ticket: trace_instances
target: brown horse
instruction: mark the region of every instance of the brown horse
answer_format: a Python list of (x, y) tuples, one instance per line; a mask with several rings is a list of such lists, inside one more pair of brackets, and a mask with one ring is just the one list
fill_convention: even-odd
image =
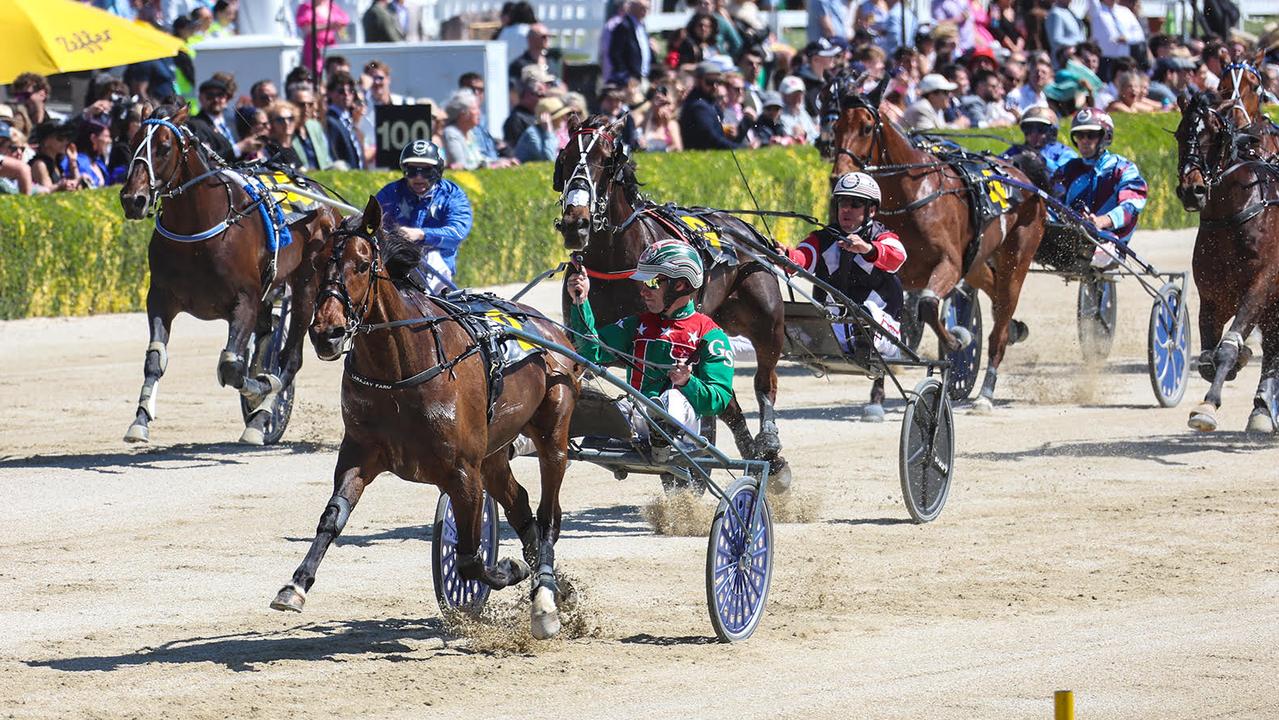
[[(156, 228), (149, 245), (150, 282), (146, 304), (151, 339), (144, 357), (144, 380), (134, 420), (124, 438), (130, 442), (148, 442), (150, 422), (156, 418), (156, 387), (167, 366), (167, 347), (172, 320), (181, 311), (203, 320), (226, 320), (229, 324), (228, 340), (217, 365), (219, 383), (237, 388), (253, 410), (240, 441), (260, 445), (277, 393), (290, 386), (302, 362), (302, 341), (318, 287), (315, 261), (322, 256), (327, 237), (340, 220), (336, 213), (325, 206), (287, 227), (294, 240), (275, 254), (268, 247), (267, 232), (254, 203), (227, 168), (186, 128), (186, 106), (176, 111), (162, 107), (150, 115), (133, 139), (133, 157), (119, 197), (126, 217), (137, 221), (156, 211)], [(267, 299), (288, 284), (293, 310), (281, 356), (282, 373), (277, 377), (264, 371), (252, 378), (246, 356), (250, 338), (255, 332), (260, 344), (272, 339), (272, 302)]]
[[(333, 249), (309, 335), (320, 359), (335, 360), (350, 345), (341, 391), (344, 433), (334, 474), (334, 488), (307, 556), (271, 605), (274, 609), (300, 611), (324, 554), (339, 534), (366, 487), (383, 472), (391, 472), (409, 481), (435, 484), (453, 502), (458, 528), (458, 571), (462, 577), (498, 589), (518, 583), (530, 574), (528, 565), (507, 558), (488, 568), (479, 552), (484, 490), (496, 499), (523, 542), (525, 559), (537, 568), (533, 599), (533, 632), (547, 638), (559, 628), (555, 605), (554, 546), (560, 531), (559, 491), (567, 463), (569, 421), (579, 389), (577, 364), (557, 355), (537, 351), (507, 367), (498, 395), (478, 340), (463, 324), (464, 314), (447, 301), (411, 286), (410, 274), (421, 261), (421, 249), (397, 230), (382, 229), (379, 203), (371, 197), (362, 218), (349, 218), (333, 236)], [(540, 460), (542, 495), (535, 523), (527, 493), (515, 480), (509, 465), (508, 447), (521, 432), (532, 439)], [(561, 330), (530, 308), (518, 306), (529, 314), (523, 324), (555, 343), (569, 344)]]
[[(854, 170), (866, 170), (880, 182), (884, 203), (876, 217), (901, 238), (909, 257), (899, 273), (906, 290), (920, 290), (919, 315), (951, 353), (962, 348), (964, 344), (947, 329), (940, 315), (940, 299), (946, 297), (962, 278), (992, 298), (994, 322), (988, 341), (988, 364), (980, 396), (973, 405), (978, 412), (992, 409), (998, 369), (1010, 338), (1010, 328), (1023, 283), (1044, 232), (1047, 208), (1038, 194), (1008, 193), (1009, 210), (983, 230), (964, 276), (965, 252), (978, 229), (973, 227), (970, 192), (963, 179), (945, 162), (913, 145), (903, 133), (880, 116), (879, 105), (888, 81), (887, 75), (868, 96), (860, 93), (860, 79), (832, 84), (833, 136), (829, 152), (834, 154), (832, 180)], [(1026, 174), (1012, 165), (996, 160), (999, 172), (1023, 183), (1031, 183)]]
[[(1223, 101), (1208, 92), (1181, 99), (1182, 118), (1177, 129), (1179, 180), (1177, 194), (1188, 211), (1201, 213), (1192, 266), (1194, 279), (1199, 292), (1200, 374), (1212, 384), (1203, 402), (1190, 413), (1189, 426), (1203, 432), (1217, 429), (1222, 387), (1250, 360), (1250, 351), (1244, 342), (1256, 326), (1261, 329), (1263, 355), (1261, 377), (1247, 427), (1250, 432), (1274, 433), (1279, 389), (1279, 206), (1279, 167), (1275, 163), (1274, 136), (1256, 125), (1270, 123), (1263, 117), (1242, 130), (1231, 120), (1232, 100)], [(1233, 315), (1233, 320), (1223, 338), (1223, 326)]]
[(1232, 57), (1224, 47), (1219, 49), (1218, 56), (1223, 68), (1223, 72), (1216, 91), (1222, 100), (1231, 101), (1232, 106), (1246, 113), (1240, 125), (1248, 124), (1263, 117), (1261, 106), (1260, 93), (1262, 82), (1259, 69), (1264, 62), (1265, 52), (1260, 50), (1252, 60), (1241, 56)]
[[(570, 119), (570, 142), (560, 152), (555, 164), (554, 189), (561, 192), (562, 217), (557, 224), (568, 251), (579, 252), (586, 272), (591, 278), (590, 300), (598, 324), (606, 324), (643, 310), (636, 284), (627, 280), (644, 248), (654, 241), (681, 236), (639, 192), (633, 163), (619, 133), (620, 122), (596, 115), (582, 124)], [(778, 282), (770, 270), (754, 260), (734, 265), (723, 263), (709, 267), (697, 300), (698, 310), (708, 314), (730, 334), (747, 336), (755, 350), (757, 362), (754, 384), (760, 410), (761, 432), (753, 439), (736, 397), (721, 416), (731, 431), (742, 456), (770, 460), (774, 478), (783, 488), (789, 485), (790, 472), (783, 457), (775, 419), (778, 365), (784, 339), (783, 306)], [(725, 212), (708, 212), (697, 217), (731, 242), (732, 237), (751, 238), (747, 243), (763, 241), (751, 225)], [(566, 292), (562, 298), (566, 317), (569, 301)]]

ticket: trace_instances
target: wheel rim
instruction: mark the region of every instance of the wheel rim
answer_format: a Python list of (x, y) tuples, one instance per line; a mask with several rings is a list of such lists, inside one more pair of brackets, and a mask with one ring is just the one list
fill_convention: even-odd
[(1110, 353), (1117, 316), (1117, 302), (1115, 282), (1102, 277), (1093, 277), (1081, 281), (1078, 304), (1078, 322), (1079, 338), (1083, 353), (1087, 359), (1104, 359)]
[[(447, 608), (464, 609), (477, 611), (486, 601), (491, 589), (479, 580), (463, 580), (457, 569), (458, 528), (452, 504), (447, 495), (442, 495), (440, 502), (443, 507), (443, 518), (438, 518), (441, 511), (437, 510), (437, 531), (439, 535), (435, 540), (437, 549), (436, 568), (436, 592), (441, 604)], [(492, 500), (485, 493), (480, 545), (480, 550), (486, 566), (495, 565), (497, 552), (495, 516)]]
[(767, 522), (754, 518), (756, 491), (751, 487), (742, 487), (729, 501), (733, 509), (725, 509), (715, 539), (715, 556), (712, 574), (715, 610), (725, 631), (734, 636), (747, 632), (753, 628), (762, 613), (768, 585), (770, 539)]
[(1151, 378), (1157, 398), (1162, 406), (1169, 407), (1176, 405), (1184, 394), (1189, 373), (1188, 358), (1190, 339), (1189, 317), (1180, 294), (1175, 291), (1159, 297), (1152, 312), (1150, 335)]
[(979, 368), (982, 345), (982, 325), (979, 300), (976, 296), (976, 289), (968, 290), (957, 288), (950, 294), (946, 309), (945, 321), (947, 328), (959, 326), (965, 327), (973, 335), (973, 342), (967, 347), (946, 355), (951, 364), (950, 393), (952, 400), (962, 400), (968, 398), (975, 386)]
[[(922, 522), (930, 521), (939, 514), (947, 498), (950, 478), (953, 471), (953, 418), (948, 403), (944, 402), (939, 383), (934, 380), (925, 380), (926, 386), (917, 390), (917, 398), (909, 405), (903, 429), (903, 491), (912, 517)], [(935, 436), (932, 431), (935, 424), (937, 430)]]
[[(282, 370), (280, 362), (281, 352), (287, 338), (287, 333), (291, 318), (291, 296), (286, 292), (280, 300), (277, 314), (273, 311), (273, 326), (271, 338), (263, 349), (262, 358), (255, 357), (252, 366), (264, 372), (280, 377)], [(291, 384), (280, 390), (268, 412), (268, 416), (263, 428), (264, 444), (274, 444), (282, 437), (291, 415), (295, 387)], [(242, 415), (246, 424), (251, 420), (252, 409), (244, 398), (241, 398)], [(256, 336), (250, 336), (250, 347), (257, 349)]]

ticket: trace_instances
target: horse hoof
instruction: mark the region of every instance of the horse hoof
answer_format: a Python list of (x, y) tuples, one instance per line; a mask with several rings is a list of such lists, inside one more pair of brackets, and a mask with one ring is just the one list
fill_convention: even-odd
[(979, 396), (972, 404), (971, 409), (971, 413), (975, 415), (989, 415), (993, 413), (994, 406), (992, 401), (987, 396)]
[(535, 590), (531, 605), (531, 633), (537, 640), (545, 640), (555, 636), (562, 629), (553, 593), (548, 587), (543, 586)]
[(497, 564), (496, 568), (497, 572), (504, 575), (507, 579), (505, 586), (509, 587), (523, 581), (531, 575), (530, 565), (520, 559), (502, 558)]
[(235, 386), (236, 382), (244, 377), (246, 365), (242, 358), (229, 351), (224, 350), (220, 355), (217, 370), (217, 375), (220, 386)]
[(125, 442), (132, 443), (145, 443), (149, 442), (149, 428), (145, 425), (134, 423), (128, 430), (123, 438)]
[(781, 450), (781, 444), (778, 435), (774, 432), (761, 432), (753, 442), (753, 457), (760, 459), (777, 457)]
[(1268, 435), (1273, 434), (1276, 430), (1275, 425), (1266, 409), (1256, 408), (1249, 418), (1246, 430), (1249, 434)]
[(246, 427), (238, 441), (242, 444), (256, 446), (263, 446), (265, 443), (265, 438), (262, 431), (253, 427)]
[(1215, 414), (1216, 408), (1210, 403), (1205, 402), (1196, 407), (1191, 413), (1188, 422), (1188, 426), (1193, 429), (1202, 432), (1211, 432), (1217, 429), (1218, 424)]
[(792, 472), (788, 462), (777, 468), (770, 473), (768, 488), (779, 493), (785, 493), (791, 488), (792, 482)]
[(956, 326), (948, 329), (956, 343), (950, 352), (958, 352), (971, 346), (974, 341), (974, 337), (970, 331), (966, 328), (961, 326)]
[(885, 420), (885, 411), (882, 405), (878, 403), (865, 405), (862, 412), (862, 422), (880, 423)]
[(271, 609), (282, 611), (301, 612), (305, 601), (305, 592), (295, 585), (290, 584), (283, 587), (278, 593), (276, 597), (270, 604)]
[(1013, 345), (1023, 342), (1028, 339), (1030, 332), (1026, 323), (1018, 320), (1011, 320), (1008, 345)]

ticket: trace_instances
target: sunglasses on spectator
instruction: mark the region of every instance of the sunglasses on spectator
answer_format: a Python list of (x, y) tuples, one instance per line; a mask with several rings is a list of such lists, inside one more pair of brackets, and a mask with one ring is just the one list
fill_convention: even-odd
[(369, 76), (373, 82), (382, 82), (388, 79), (385, 74), (374, 74)]
[(639, 281), (644, 287), (651, 289), (658, 289), (662, 286), (660, 285), (668, 279), (662, 276), (656, 276), (647, 280)]
[(294, 115), (286, 115), (284, 116), (278, 116), (270, 118), (270, 122), (276, 124), (287, 124), (294, 121), (295, 117)]
[(469, 86), (470, 90), (475, 93), (480, 94), (485, 92), (485, 86), (482, 84), (478, 85), (473, 85)]

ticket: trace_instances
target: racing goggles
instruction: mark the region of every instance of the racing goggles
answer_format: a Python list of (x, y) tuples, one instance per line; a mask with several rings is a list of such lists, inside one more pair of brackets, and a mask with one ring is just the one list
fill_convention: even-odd
[(661, 276), (655, 276), (646, 280), (639, 281), (644, 287), (655, 290), (660, 288), (663, 282), (667, 281), (668, 278)]
[(409, 165), (404, 168), (403, 173), (406, 178), (419, 178), (437, 179), (440, 175), (438, 168), (420, 165)]

